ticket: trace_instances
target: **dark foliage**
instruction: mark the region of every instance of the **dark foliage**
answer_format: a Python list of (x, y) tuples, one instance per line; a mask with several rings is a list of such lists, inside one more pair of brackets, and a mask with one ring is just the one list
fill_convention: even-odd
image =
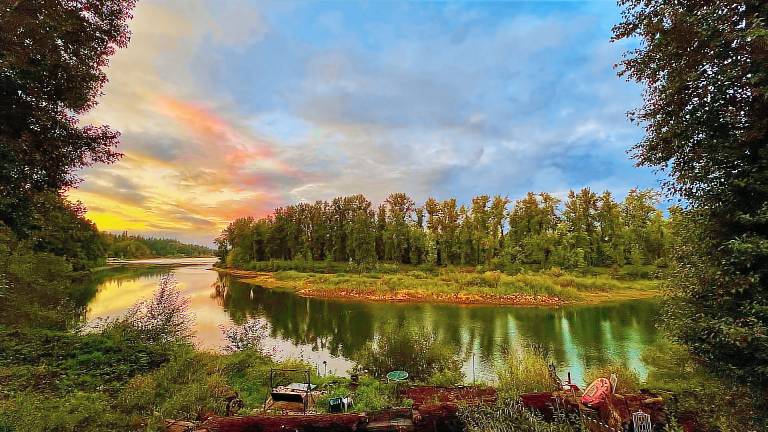
[(751, 382), (767, 384), (768, 377), (768, 3), (756, 0), (719, 2), (686, 0), (676, 1), (622, 0), (623, 21), (614, 28), (615, 39), (639, 38), (642, 45), (628, 53), (620, 65), (620, 74), (645, 85), (644, 105), (630, 116), (646, 128), (646, 136), (634, 149), (638, 164), (657, 167), (669, 173), (668, 189), (682, 198), (688, 208), (679, 215), (677, 227), (681, 237), (671, 286), (673, 294), (666, 317), (673, 335), (721, 372), (728, 372)]
[(105, 264), (106, 243), (98, 231), (94, 223), (84, 217), (85, 209), (80, 203), (72, 203), (54, 193), (42, 193), (34, 197), (35, 207), (31, 222), (31, 229), (28, 239), (31, 243), (34, 251), (48, 253), (66, 258), (76, 272)]
[(94, 106), (107, 77), (103, 70), (115, 49), (127, 45), (129, 37), (127, 24), (134, 2), (130, 0), (37, 0), (33, 1), (11, 0), (0, 4), (0, 137), (0, 220), (19, 233), (27, 229), (36, 194), (43, 192), (57, 192), (78, 184), (77, 169), (99, 162), (114, 162), (120, 155), (115, 150), (119, 134), (107, 126), (81, 125), (77, 117)]

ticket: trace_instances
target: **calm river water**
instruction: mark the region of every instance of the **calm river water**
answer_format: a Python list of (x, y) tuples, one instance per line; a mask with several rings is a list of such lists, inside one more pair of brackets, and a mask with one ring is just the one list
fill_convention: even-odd
[(578, 306), (555, 309), (433, 304), (392, 304), (305, 298), (290, 292), (266, 289), (241, 282), (211, 269), (212, 259), (154, 260), (117, 267), (98, 283), (96, 295), (88, 304), (87, 319), (118, 316), (138, 300), (152, 294), (161, 275), (173, 271), (182, 291), (191, 299), (191, 306), (196, 318), (196, 342), (200, 348), (219, 349), (223, 343), (221, 327), (243, 322), (249, 317), (260, 317), (269, 323), (271, 333), (268, 343), (278, 349), (278, 357), (299, 357), (317, 366), (322, 373), (326, 361), (328, 372), (344, 373), (351, 365), (349, 358), (385, 326), (426, 327), (435, 332), (440, 340), (453, 346), (463, 355), (466, 379), (492, 380), (494, 367), (506, 351), (525, 344), (536, 344), (550, 351), (562, 372), (570, 371), (575, 382), (581, 382), (584, 368), (611, 360), (625, 362), (643, 376), (647, 371), (641, 359), (642, 350), (660, 337), (655, 327), (658, 305), (652, 300), (633, 301), (595, 306)]

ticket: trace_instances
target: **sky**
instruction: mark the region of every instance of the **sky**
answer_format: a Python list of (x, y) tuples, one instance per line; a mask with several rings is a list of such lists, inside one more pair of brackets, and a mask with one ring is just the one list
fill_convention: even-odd
[(626, 112), (640, 105), (642, 88), (617, 76), (614, 66), (629, 47), (626, 42), (610, 43), (612, 25), (619, 21), (620, 10), (613, 1), (526, 2), (270, 1), (141, 0), (133, 14), (131, 44), (113, 57), (107, 69), (109, 81), (98, 106), (83, 118), (84, 123), (107, 124), (122, 132), (119, 163), (85, 168), (82, 183), (69, 197), (83, 202), (101, 230), (169, 237), (208, 245), (228, 222), (240, 216), (266, 216), (277, 206), (362, 193), (377, 204), (392, 192), (407, 192), (418, 204), (431, 196), (469, 202), (474, 194), (505, 195), (514, 200), (533, 190), (565, 195), (569, 189), (610, 190), (621, 199), (631, 187), (658, 187), (658, 174), (636, 167), (626, 151), (642, 137), (642, 128), (627, 121)]

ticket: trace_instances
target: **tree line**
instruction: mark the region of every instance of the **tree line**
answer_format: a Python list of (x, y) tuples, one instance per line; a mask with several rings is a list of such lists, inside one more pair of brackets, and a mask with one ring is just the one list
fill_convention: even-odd
[(659, 196), (656, 191), (632, 189), (623, 201), (617, 202), (608, 190), (599, 195), (587, 187), (578, 191), (570, 191), (564, 201), (549, 193), (530, 193), (513, 203), (507, 197), (483, 195), (474, 197), (469, 204), (459, 205), (454, 198), (441, 201), (429, 197), (420, 207), (405, 193), (392, 193), (378, 207), (361, 194), (310, 203), (301, 203), (278, 208), (265, 218), (242, 217), (232, 221), (215, 241), (219, 259), (228, 266), (241, 266), (252, 261), (279, 260), (329, 260), (363, 264), (381, 261), (407, 264), (460, 265), (489, 265), (500, 268), (512, 263), (571, 268), (633, 264), (665, 264), (670, 243), (668, 221), (658, 208)]
[(124, 231), (120, 234), (102, 233), (102, 236), (106, 245), (106, 256), (111, 257), (129, 259), (155, 257), (166, 257), (183, 256), (187, 257), (202, 256), (210, 256), (215, 253), (210, 247), (183, 243), (175, 239), (165, 238), (144, 237), (139, 235), (131, 235)]

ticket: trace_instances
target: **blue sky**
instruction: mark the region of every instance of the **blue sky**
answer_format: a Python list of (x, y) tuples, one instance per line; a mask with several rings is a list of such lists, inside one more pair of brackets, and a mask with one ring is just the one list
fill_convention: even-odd
[(208, 242), (229, 219), (246, 215), (262, 216), (275, 206), (362, 192), (376, 202), (391, 192), (408, 192), (418, 203), (431, 196), (468, 202), (476, 194), (503, 194), (515, 199), (532, 190), (564, 194), (575, 188), (609, 189), (621, 198), (631, 187), (657, 187), (657, 176), (648, 169), (635, 168), (626, 151), (642, 137), (642, 129), (628, 122), (625, 113), (641, 103), (641, 88), (616, 76), (613, 66), (629, 46), (610, 42), (612, 25), (619, 20), (619, 8), (612, 2), (439, 2), (351, 1), (337, 2), (165, 1), (143, 0), (136, 9), (131, 46), (115, 55), (108, 72), (110, 80), (101, 104), (87, 120), (112, 125), (123, 132), (122, 148), (127, 157), (113, 166), (87, 169), (83, 186), (72, 194), (89, 206), (89, 215), (104, 229), (127, 229)]

